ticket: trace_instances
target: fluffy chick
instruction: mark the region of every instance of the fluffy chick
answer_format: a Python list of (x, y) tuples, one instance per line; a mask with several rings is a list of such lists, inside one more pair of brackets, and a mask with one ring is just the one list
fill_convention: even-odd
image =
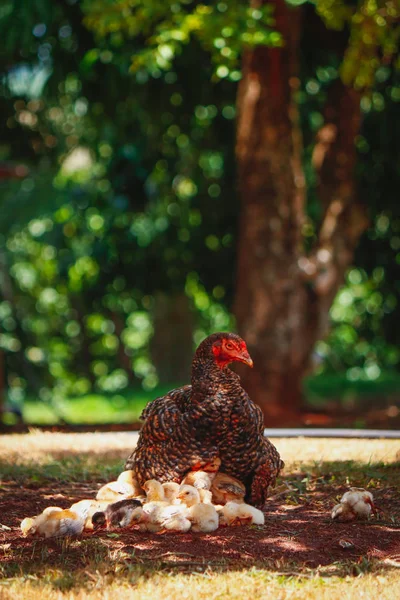
[(185, 532), (189, 530), (191, 526), (191, 522), (186, 518), (183, 506), (168, 505), (164, 506), (154, 503), (147, 503), (142, 508), (138, 508), (134, 510), (131, 516), (131, 525), (137, 523), (142, 531), (156, 532), (165, 531), (176, 531)]
[(185, 505), (189, 508), (194, 505), (200, 503), (200, 495), (198, 490), (194, 487), (190, 485), (184, 484), (180, 486), (180, 489), (177, 498)]
[(243, 503), (246, 492), (246, 489), (243, 483), (237, 479), (222, 472), (218, 472), (215, 477), (210, 488), (212, 493), (214, 504), (225, 504), (232, 501), (238, 503)]
[(225, 524), (229, 526), (236, 525), (250, 524), (263, 525), (265, 521), (265, 518), (263, 512), (253, 506), (243, 503), (239, 504), (235, 502), (231, 501), (224, 505), (221, 511), (221, 524)]
[(128, 499), (124, 499), (108, 505), (104, 511), (94, 513), (92, 519), (94, 526), (106, 525), (108, 529), (115, 527), (119, 527), (122, 528), (127, 527), (131, 524), (132, 514), (135, 509), (142, 506), (141, 502), (138, 499), (130, 498)]
[(187, 518), (192, 524), (192, 530), (195, 532), (211, 532), (216, 530), (219, 525), (219, 517), (215, 507), (211, 504), (198, 503), (191, 506), (187, 512)]
[(96, 496), (96, 500), (107, 500), (111, 502), (117, 501), (125, 498), (129, 498), (139, 496), (142, 494), (142, 490), (137, 481), (132, 470), (128, 470), (121, 473), (117, 479), (117, 480), (106, 484), (99, 489)]
[(144, 483), (143, 488), (146, 494), (146, 502), (161, 502), (166, 503), (165, 491), (164, 488), (160, 482), (154, 479), (150, 479)]
[(100, 511), (104, 511), (110, 503), (108, 500), (102, 500), (84, 499), (73, 504), (69, 509), (85, 520), (84, 524), (84, 528), (87, 529), (92, 530), (94, 527), (92, 520), (94, 514)]
[(71, 510), (63, 510), (57, 507), (50, 507), (41, 514), (32, 518), (25, 518), (21, 523), (21, 530), (24, 537), (33, 536), (42, 536), (46, 538), (55, 537), (78, 535), (82, 533), (84, 527), (85, 519), (81, 517)]
[(180, 486), (178, 483), (174, 482), (168, 482), (162, 484), (164, 491), (165, 500), (169, 503), (172, 504), (180, 504), (180, 500), (176, 498), (179, 492)]
[(200, 498), (200, 502), (206, 504), (212, 504), (212, 492), (209, 490), (204, 489), (200, 489), (198, 490)]
[(376, 510), (373, 499), (373, 495), (369, 492), (362, 488), (350, 488), (350, 490), (343, 495), (339, 504), (334, 507), (331, 514), (331, 519), (337, 519), (340, 521), (351, 521), (358, 518), (363, 519), (369, 518), (370, 514), (376, 512)]
[(185, 477), (182, 482), (183, 485), (189, 485), (194, 487), (198, 489), (210, 490), (212, 484), (212, 480), (215, 476), (215, 473), (209, 473), (205, 471), (190, 471)]

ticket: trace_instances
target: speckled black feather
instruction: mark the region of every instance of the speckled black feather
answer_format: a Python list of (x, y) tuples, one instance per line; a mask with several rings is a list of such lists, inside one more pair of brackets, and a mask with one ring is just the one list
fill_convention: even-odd
[(264, 506), (269, 486), (273, 484), (283, 465), (278, 452), (271, 442), (263, 436), (263, 416), (260, 408), (254, 404), (240, 384), (240, 377), (227, 367), (221, 368), (216, 364), (212, 349), (213, 344), (223, 337), (241, 343), (239, 336), (229, 333), (216, 333), (205, 339), (196, 350), (192, 365), (192, 384), (173, 390), (166, 395), (151, 402), (142, 413), (144, 424), (141, 430), (137, 446), (127, 461), (125, 468), (134, 470), (141, 485), (148, 479), (156, 478), (162, 482), (169, 481), (180, 482), (190, 469), (203, 467), (218, 455), (221, 460), (220, 470), (241, 480), (246, 486), (249, 501), (256, 506)]

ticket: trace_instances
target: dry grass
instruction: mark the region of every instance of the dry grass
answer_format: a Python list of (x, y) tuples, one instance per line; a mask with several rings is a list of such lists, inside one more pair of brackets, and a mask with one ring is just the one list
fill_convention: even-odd
[[(388, 563), (378, 558), (347, 559), (312, 569), (305, 563), (285, 561), (277, 562), (267, 558), (248, 568), (231, 566), (220, 560), (192, 563), (181, 566), (177, 552), (157, 559), (142, 558), (128, 553), (119, 540), (94, 537), (51, 546), (43, 541), (32, 547), (30, 567), (23, 567), (22, 555), (9, 544), (2, 544), (3, 567), (0, 571), (0, 598), (23, 600), (38, 598), (42, 600), (124, 599), (157, 600), (206, 600), (266, 599), (331, 600), (340, 599), (391, 600), (399, 596), (400, 584), (400, 562)], [(131, 451), (136, 439), (133, 433), (93, 434), (53, 434), (34, 431), (27, 435), (4, 436), (0, 440), (0, 472), (7, 480), (19, 483), (34, 482), (50, 486), (63, 481), (98, 481), (108, 479), (119, 471), (124, 460)], [(277, 439), (275, 443), (286, 462), (285, 477), (299, 487), (287, 503), (295, 505), (315, 492), (320, 493), (324, 486), (344, 485), (348, 482), (382, 489), (389, 485), (400, 490), (400, 474), (393, 463), (399, 460), (399, 440)]]
[[(70, 454), (98, 456), (106, 454), (114, 459), (124, 460), (131, 451), (136, 442), (138, 434), (134, 432), (118, 433), (93, 433), (77, 434), (53, 433), (32, 429), (30, 434), (3, 435), (0, 439), (0, 460), (7, 460), (16, 461), (20, 464), (25, 463), (28, 459), (37, 462), (45, 462), (51, 454), (58, 457), (61, 453)], [(284, 458), (287, 467), (291, 468), (294, 464), (299, 464), (299, 456), (302, 462), (348, 460), (365, 462), (379, 462), (392, 463), (400, 460), (400, 445), (399, 440), (393, 439), (345, 439), (291, 438), (279, 438), (272, 440)]]
[(110, 584), (110, 576), (99, 572), (93, 573), (84, 589), (61, 591), (63, 575), (56, 572), (50, 573), (45, 580), (32, 578), (28, 581), (11, 582), (0, 593), (0, 597), (15, 600), (27, 600), (40, 597), (41, 600), (115, 600), (153, 600), (157, 599), (168, 600), (228, 600), (263, 599), (284, 600), (288, 599), (305, 600), (352, 600), (360, 598), (364, 600), (393, 600), (399, 596), (400, 574), (392, 573), (371, 574), (356, 578), (349, 576), (345, 578), (329, 577), (311, 573), (309, 577), (287, 577), (271, 575), (268, 571), (255, 569), (244, 572), (231, 572), (220, 574), (211, 571), (200, 574), (179, 575), (154, 573), (149, 577), (144, 576), (125, 578), (116, 577)]

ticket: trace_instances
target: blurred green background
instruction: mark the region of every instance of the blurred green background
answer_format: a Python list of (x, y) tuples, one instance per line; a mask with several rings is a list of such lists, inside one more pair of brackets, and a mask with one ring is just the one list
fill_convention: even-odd
[[(273, 19), (273, 3), (164, 1), (104, 0), (3, 0), (0, 9), (1, 56), (0, 103), (2, 123), (0, 146), (0, 384), (7, 425), (16, 422), (21, 412), (26, 423), (130, 422), (137, 419), (146, 401), (187, 380), (194, 347), (212, 331), (235, 330), (233, 311), (239, 216), (235, 152), (236, 95), (241, 75), (242, 48), (282, 44)], [(294, 1), (290, 3), (305, 15), (316, 14), (325, 27), (346, 36), (347, 52), (344, 59), (325, 49), (321, 36), (304, 35), (301, 40), (300, 85), (297, 96), (304, 147), (304, 169), (308, 190), (308, 221), (303, 233), (307, 243), (314, 240), (318, 215), (311, 161), (315, 135), (324, 123), (323, 105), (328, 87), (341, 76), (361, 91), (362, 128), (355, 141), (358, 153), (356, 175), (361, 198), (368, 208), (369, 225), (362, 237), (345, 280), (330, 309), (331, 330), (327, 338), (317, 342), (312, 356), (313, 372), (304, 382), (304, 407), (326, 407), (332, 400), (344, 406), (385, 406), (395, 418), (400, 394), (398, 317), (400, 245), (400, 96), (398, 4), (391, 2)]]

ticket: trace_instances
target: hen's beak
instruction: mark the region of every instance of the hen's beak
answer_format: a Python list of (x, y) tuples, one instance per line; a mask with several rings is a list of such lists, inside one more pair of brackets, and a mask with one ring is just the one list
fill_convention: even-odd
[(250, 356), (248, 352), (246, 351), (241, 354), (239, 358), (239, 361), (242, 362), (251, 368), (253, 367), (253, 361)]

